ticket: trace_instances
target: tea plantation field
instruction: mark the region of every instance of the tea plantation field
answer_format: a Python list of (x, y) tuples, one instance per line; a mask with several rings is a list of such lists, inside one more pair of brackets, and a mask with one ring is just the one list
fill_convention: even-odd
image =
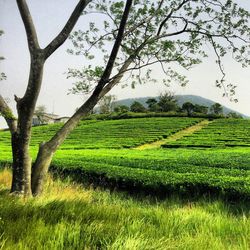
[(241, 119), (217, 119), (212, 122), (201, 130), (194, 133), (190, 135), (184, 137), (178, 140), (174, 142), (168, 143), (163, 147), (175, 148), (182, 147), (197, 147), (201, 148), (206, 147), (206, 148), (217, 147), (250, 147), (250, 121)]
[[(139, 190), (161, 194), (167, 194), (175, 192), (183, 194), (220, 194), (235, 198), (250, 199), (250, 121), (246, 120), (222, 119), (214, 120), (202, 129), (188, 136), (167, 144), (167, 148), (163, 148), (148, 150), (136, 150), (136, 146), (166, 138), (174, 133), (198, 123), (203, 119), (193, 118), (142, 118), (138, 119), (98, 121), (83, 121), (75, 130), (56, 154), (53, 160), (51, 169), (57, 173), (74, 176), (77, 180), (103, 186), (126, 189), (135, 192)], [(31, 153), (34, 159), (38, 143), (48, 139), (60, 125), (33, 127), (33, 137), (31, 145)], [(0, 159), (2, 163), (11, 161), (11, 156), (8, 131), (0, 132)]]
[[(202, 120), (197, 118), (142, 118), (138, 119), (112, 120), (102, 121), (92, 120), (82, 121), (79, 125), (66, 140), (60, 149), (88, 149), (111, 148), (131, 148), (145, 143), (149, 143), (157, 140), (165, 138), (174, 133), (185, 128), (195, 124)], [(34, 127), (32, 131), (32, 137), (31, 146), (37, 147), (38, 144), (51, 138), (59, 128), (61, 124)], [(9, 131), (1, 132), (0, 141), (0, 145), (9, 145)]]

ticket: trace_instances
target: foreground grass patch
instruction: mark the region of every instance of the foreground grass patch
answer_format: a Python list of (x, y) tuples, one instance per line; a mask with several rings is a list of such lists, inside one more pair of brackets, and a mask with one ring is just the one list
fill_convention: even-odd
[(161, 201), (156, 201), (151, 198), (138, 199), (127, 196), (123, 193), (110, 193), (105, 191), (85, 189), (68, 181), (63, 182), (59, 180), (53, 181), (49, 179), (45, 193), (41, 198), (26, 200), (19, 199), (8, 194), (9, 183), (11, 176), (8, 169), (0, 172), (0, 249), (133, 249), (246, 249), (250, 249), (250, 218), (249, 207), (240, 204), (236, 205), (226, 204), (219, 200), (209, 201), (204, 199), (194, 202), (172, 199)]

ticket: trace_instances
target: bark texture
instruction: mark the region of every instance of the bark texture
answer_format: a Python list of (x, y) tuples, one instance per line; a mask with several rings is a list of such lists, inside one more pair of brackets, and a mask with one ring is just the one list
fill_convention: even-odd
[(33, 114), (35, 109), (36, 102), (39, 94), (42, 82), (43, 70), (44, 63), (43, 54), (38, 50), (35, 54), (34, 51), (31, 58), (30, 73), (29, 78), (28, 87), (25, 94), (23, 98), (16, 98), (18, 115), (19, 118), (17, 124), (17, 128), (15, 132), (12, 136), (13, 167), (13, 175), (11, 192), (19, 194), (24, 194), (25, 196), (29, 196), (32, 194), (31, 189), (31, 170), (32, 160), (30, 156), (29, 150), (29, 146), (31, 137), (31, 130)]

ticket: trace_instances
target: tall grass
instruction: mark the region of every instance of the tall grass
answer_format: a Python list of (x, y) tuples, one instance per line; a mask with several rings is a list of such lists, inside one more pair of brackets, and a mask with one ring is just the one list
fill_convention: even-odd
[(140, 198), (130, 197), (123, 193), (109, 193), (108, 191), (87, 189), (68, 181), (48, 180), (44, 195), (38, 198), (26, 200), (9, 195), (9, 190), (11, 175), (8, 170), (1, 170), (0, 175), (0, 249), (112, 249), (126, 249), (130, 250), (137, 249), (188, 249), (192, 250), (215, 249), (221, 250), (226, 249), (250, 249), (250, 217), (249, 206), (242, 204), (226, 204), (219, 200), (209, 200), (204, 198), (198, 201), (184, 201), (177, 198), (171, 198), (161, 201), (157, 201), (149, 197)]

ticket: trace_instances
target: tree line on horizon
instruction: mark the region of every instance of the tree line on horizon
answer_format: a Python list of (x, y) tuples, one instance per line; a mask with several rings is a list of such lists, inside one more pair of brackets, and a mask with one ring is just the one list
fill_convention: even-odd
[(150, 97), (146, 101), (147, 107), (138, 101), (134, 101), (130, 106), (124, 104), (118, 105), (115, 104), (116, 98), (114, 95), (108, 95), (103, 98), (99, 103), (99, 108), (98, 113), (102, 114), (119, 113), (125, 113), (129, 112), (140, 113), (145, 113), (149, 112), (156, 113), (169, 113), (178, 115), (179, 114), (184, 114), (189, 117), (194, 116), (209, 116), (209, 115), (222, 117), (241, 118), (243, 117), (235, 112), (230, 112), (226, 115), (223, 111), (223, 106), (219, 103), (213, 103), (210, 107), (203, 105), (195, 104), (189, 101), (179, 105), (177, 100), (173, 93), (169, 92), (165, 92), (160, 94), (159, 98)]

